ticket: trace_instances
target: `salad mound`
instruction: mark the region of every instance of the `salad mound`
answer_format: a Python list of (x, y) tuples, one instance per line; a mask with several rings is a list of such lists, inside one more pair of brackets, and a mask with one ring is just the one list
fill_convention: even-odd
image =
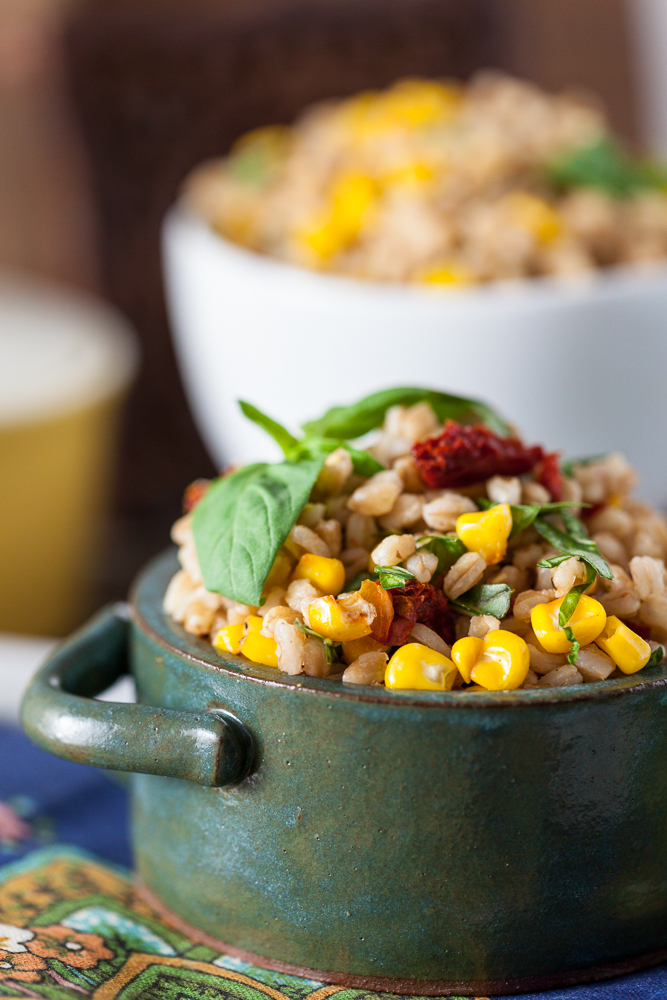
[(451, 80), (403, 79), (382, 91), (369, 91), (307, 108), (291, 126), (270, 126), (242, 135), (225, 158), (204, 164), (190, 177), (186, 190), (187, 205), (224, 237), (255, 252), (318, 271), (367, 280), (408, 283), (449, 290), (488, 282), (542, 275), (582, 275), (615, 264), (639, 264), (667, 258), (667, 198), (665, 170), (628, 153), (613, 134), (599, 107), (572, 94), (549, 94), (530, 83), (486, 70), (465, 83)]
[[(466, 691), (565, 686), (606, 680), (662, 662), (667, 634), (667, 525), (662, 517), (630, 496), (638, 477), (620, 453), (566, 461), (538, 446), (526, 446), (498, 414), (481, 402), (423, 388), (397, 388), (378, 392), (350, 406), (336, 407), (305, 426), (301, 439), (248, 403), (240, 403), (245, 414), (274, 437), (284, 452), (283, 462), (254, 464), (231, 470), (212, 482), (199, 480), (185, 490), (184, 513), (171, 530), (182, 568), (172, 578), (164, 599), (164, 610), (189, 633), (208, 638), (216, 649), (288, 673), (405, 690)], [(353, 443), (374, 430), (376, 439), (366, 449)]]

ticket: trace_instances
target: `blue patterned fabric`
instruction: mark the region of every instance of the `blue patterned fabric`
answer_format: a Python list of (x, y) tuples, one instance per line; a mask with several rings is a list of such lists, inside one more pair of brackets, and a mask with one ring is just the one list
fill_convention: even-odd
[[(0, 806), (9, 807), (4, 814), (0, 811), (0, 865), (16, 862), (38, 848), (65, 844), (82, 848), (103, 860), (131, 868), (131, 851), (128, 834), (128, 805), (126, 793), (104, 773), (92, 768), (59, 760), (33, 746), (19, 730), (0, 726)], [(667, 964), (638, 973), (595, 984), (524, 995), (525, 1000), (667, 1000)], [(231, 960), (218, 959), (218, 964), (244, 965), (243, 972), (267, 983), (277, 975)], [(22, 834), (28, 839), (7, 837), (13, 814), (23, 826)], [(355, 995), (361, 1000), (368, 1000), (368, 991), (345, 990), (346, 1000)], [(303, 980), (308, 993), (317, 985)], [(227, 997), (227, 991), (221, 988), (220, 997)]]

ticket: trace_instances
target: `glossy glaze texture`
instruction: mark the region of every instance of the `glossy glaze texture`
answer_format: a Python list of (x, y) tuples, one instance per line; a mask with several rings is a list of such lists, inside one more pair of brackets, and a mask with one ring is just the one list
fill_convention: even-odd
[(333, 972), (424, 980), (493, 980), (554, 974), (667, 948), (667, 686), (663, 667), (615, 681), (575, 688), (474, 694), (388, 691), (285, 675), (215, 651), (164, 618), (159, 606), (174, 561), (172, 555), (155, 562), (136, 589), (131, 658), (141, 701), (185, 712), (228, 711), (253, 735), (254, 749), (248, 778), (228, 789), (203, 788), (191, 782), (150, 775), (135, 776), (134, 835), (140, 876), (153, 893), (190, 923), (236, 947), (296, 965)]

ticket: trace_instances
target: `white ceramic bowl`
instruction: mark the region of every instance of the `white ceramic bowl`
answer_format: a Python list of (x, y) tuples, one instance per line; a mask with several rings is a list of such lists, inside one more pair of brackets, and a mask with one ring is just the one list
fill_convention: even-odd
[(164, 257), (167, 293), (176, 348), (191, 405), (206, 444), (217, 464), (276, 457), (271, 441), (241, 415), (235, 400), (247, 399), (293, 429), (335, 404), (351, 402), (372, 391), (394, 385), (424, 385), (484, 399), (494, 405), (522, 430), (525, 440), (577, 457), (621, 449), (642, 474), (641, 496), (663, 507), (667, 499), (664, 441), (667, 434), (667, 265), (648, 270), (613, 268), (574, 284), (538, 279), (453, 293), (322, 275), (249, 252), (218, 235), (179, 204), (170, 211), (164, 225)]

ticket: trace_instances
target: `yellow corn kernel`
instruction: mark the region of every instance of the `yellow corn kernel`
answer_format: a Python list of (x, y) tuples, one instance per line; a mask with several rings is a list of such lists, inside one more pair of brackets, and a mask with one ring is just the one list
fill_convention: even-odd
[(245, 624), (240, 624), (230, 625), (219, 629), (215, 636), (214, 643), (215, 648), (220, 652), (226, 652), (239, 654), (246, 630)]
[(651, 655), (651, 647), (646, 641), (633, 631), (616, 616), (609, 616), (606, 620), (605, 626), (595, 641), (602, 650), (606, 652), (620, 670), (626, 674), (632, 674), (645, 667)]
[(390, 647), (380, 644), (371, 634), (360, 639), (343, 642), (341, 649), (341, 653), (344, 660), (349, 665), (366, 652), (386, 652)]
[(507, 548), (507, 541), (512, 528), (512, 518), (509, 504), (503, 503), (495, 506), (486, 511), (460, 515), (456, 522), (456, 533), (468, 550), (476, 552), (490, 565), (498, 564), (504, 556)]
[[(531, 625), (540, 644), (546, 652), (562, 654), (570, 651), (571, 644), (558, 622), (559, 612), (564, 597), (548, 603), (536, 605), (531, 612)], [(582, 647), (595, 641), (604, 628), (607, 619), (604, 607), (596, 600), (586, 595), (582, 595), (573, 614), (567, 624)]]
[(450, 260), (433, 264), (418, 273), (416, 280), (424, 284), (458, 287), (465, 287), (471, 285), (475, 280), (473, 273), (464, 265), (454, 260)]
[(278, 668), (277, 647), (275, 640), (269, 637), (260, 635), (260, 631), (263, 625), (263, 618), (251, 615), (246, 621), (246, 634), (241, 645), (241, 653), (253, 662)]
[(353, 134), (358, 139), (371, 138), (378, 133), (399, 128), (409, 128), (434, 122), (450, 120), (461, 105), (461, 88), (453, 84), (445, 84), (419, 79), (403, 79), (384, 92), (367, 92), (345, 103), (344, 109)]
[(294, 571), (292, 580), (307, 579), (324, 594), (337, 596), (343, 588), (345, 583), (345, 568), (341, 560), (316, 555), (311, 553), (306, 553), (300, 559)]
[(557, 214), (551, 206), (544, 200), (526, 192), (516, 191), (505, 196), (503, 203), (508, 219), (512, 225), (525, 230), (532, 234), (540, 243), (547, 243), (554, 239), (561, 231), (561, 223)]
[(520, 687), (526, 678), (530, 663), (530, 659), (528, 647), (524, 639), (514, 633), (504, 630), (492, 630), (482, 639), (474, 637), (465, 637), (457, 641), (452, 648), (452, 658), (463, 678), (467, 682), (472, 681), (488, 690), (508, 690)]
[(379, 176), (378, 181), (384, 187), (389, 186), (395, 189), (397, 188), (411, 190), (421, 188), (433, 179), (435, 172), (433, 167), (424, 161), (412, 161), (392, 168)]
[(340, 178), (331, 191), (329, 197), (329, 208), (322, 215), (308, 223), (296, 233), (297, 242), (301, 243), (319, 259), (324, 260), (351, 244), (357, 237), (364, 223), (370, 216), (377, 202), (377, 185), (371, 177), (361, 174), (347, 174)]
[(420, 643), (409, 643), (398, 648), (387, 664), (385, 675), (385, 687), (396, 689), (441, 691), (451, 690), (456, 676), (456, 667), (449, 658)]
[[(263, 595), (267, 595), (271, 589), (280, 586), (286, 586), (294, 563), (293, 559), (284, 546), (278, 552), (271, 569), (264, 584)], [(297, 552), (301, 550), (297, 548)]]
[(337, 601), (333, 596), (326, 596), (312, 601), (307, 607), (308, 625), (320, 635), (331, 640), (345, 642), (359, 639), (371, 634), (371, 624), (362, 616), (356, 616), (349, 613), (345, 605), (345, 601)]
[(470, 683), (472, 671), (483, 654), (484, 648), (484, 639), (472, 636), (468, 636), (458, 640), (452, 648), (452, 659), (459, 671), (463, 679), (466, 683)]

